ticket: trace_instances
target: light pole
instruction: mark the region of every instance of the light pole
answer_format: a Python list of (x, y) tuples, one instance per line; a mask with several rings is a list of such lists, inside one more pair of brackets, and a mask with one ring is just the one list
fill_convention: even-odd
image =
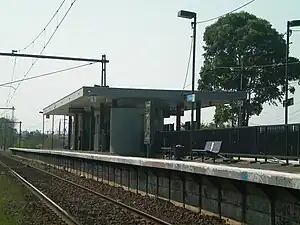
[[(285, 127), (286, 133), (285, 131), (286, 141), (286, 153), (287, 157), (289, 155), (288, 144), (288, 126), (287, 128), (288, 122), (288, 108), (291, 104), (291, 101), (289, 101), (288, 96), (288, 75), (289, 71), (288, 70), (289, 52), (289, 48), (290, 40), (289, 41), (290, 35), (290, 28), (300, 26), (300, 20), (294, 20), (292, 21), (287, 21), (286, 42), (286, 48), (285, 73), (285, 99), (284, 103), (285, 111), (285, 121), (286, 129)], [(288, 163), (288, 158), (287, 160), (287, 165)]]
[(192, 25), (193, 33), (193, 50), (192, 69), (192, 93), (191, 110), (191, 114), (190, 133), (190, 141), (191, 159), (192, 157), (192, 147), (193, 139), (194, 123), (194, 118), (195, 100), (195, 66), (196, 48), (196, 30), (197, 18), (197, 14), (194, 12), (186, 11), (184, 10), (180, 10), (178, 13), (178, 17), (179, 17), (187, 19), (193, 19)]
[(44, 138), (45, 134), (44, 129), (44, 116), (43, 111), (38, 112), (41, 114), (42, 114), (43, 117), (42, 122), (43, 123), (42, 126), (42, 149), (44, 149)]
[(289, 51), (289, 47), (290, 41), (289, 39), (291, 34), (290, 33), (290, 29), (291, 27), (295, 27), (300, 26), (300, 20), (295, 20), (291, 21), (287, 21), (287, 26), (286, 37), (287, 35), (286, 52), (285, 75), (285, 105), (284, 103), (285, 109), (285, 125), (289, 124), (288, 123), (288, 105), (289, 107), (288, 100), (288, 67)]

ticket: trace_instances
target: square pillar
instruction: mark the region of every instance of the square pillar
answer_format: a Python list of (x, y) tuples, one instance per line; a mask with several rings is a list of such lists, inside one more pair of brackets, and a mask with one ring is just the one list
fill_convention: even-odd
[(92, 150), (90, 151), (94, 150), (94, 142), (95, 128), (94, 123), (95, 125), (95, 116), (94, 109), (95, 108), (91, 107), (90, 116), (89, 114), (90, 120), (89, 129), (90, 127), (89, 134), (89, 150)]
[(176, 107), (176, 131), (180, 131), (181, 129), (181, 107), (178, 103)]
[(197, 130), (201, 129), (201, 101), (197, 101), (199, 102), (196, 102), (196, 128)]
[(79, 118), (78, 114), (75, 114), (74, 119), (74, 141), (73, 146), (74, 144), (74, 150), (78, 150), (78, 143), (79, 139), (78, 141), (79, 131)]
[(68, 145), (67, 143), (68, 149), (71, 149), (71, 141), (73, 128), (72, 125), (73, 125), (72, 116), (69, 116), (68, 123)]

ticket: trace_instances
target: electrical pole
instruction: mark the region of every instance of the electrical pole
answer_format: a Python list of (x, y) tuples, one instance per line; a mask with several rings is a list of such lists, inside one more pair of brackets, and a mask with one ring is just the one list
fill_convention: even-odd
[[(286, 151), (286, 156), (289, 156), (288, 134), (288, 107), (292, 105), (293, 105), (293, 98), (289, 99), (288, 96), (289, 89), (288, 87), (289, 69), (288, 71), (289, 59), (289, 48), (291, 31), (290, 28), (293, 27), (299, 27), (300, 25), (300, 20), (295, 20), (291, 21), (287, 21), (286, 41), (286, 47), (285, 74), (285, 83), (284, 87), (285, 91), (285, 99), (284, 103), (285, 113), (285, 127)], [(288, 164), (288, 159), (286, 159), (286, 164)]]
[[(241, 68), (240, 73), (239, 82), (240, 80), (239, 87), (239, 91), (242, 91), (243, 89), (243, 74), (244, 68), (243, 61), (243, 57), (242, 55), (238, 57), (239, 64)], [(238, 103), (239, 110), (238, 121), (238, 127), (241, 127), (243, 124), (243, 117), (242, 113), (243, 103), (240, 102), (242, 101), (238, 101), (239, 105)]]
[(286, 52), (285, 75), (285, 106), (284, 104), (285, 110), (285, 125), (289, 124), (288, 123), (288, 65), (289, 51), (289, 47), (290, 27), (290, 23), (288, 20), (287, 25), (287, 30), (286, 37), (287, 35), (286, 42)]
[(197, 18), (197, 14), (194, 12), (187, 11), (183, 10), (180, 10), (178, 13), (178, 17), (184, 18), (187, 19), (192, 19), (193, 39), (193, 49), (192, 68), (192, 92), (190, 97), (189, 95), (189, 102), (191, 102), (191, 112), (190, 131), (190, 145), (189, 147), (191, 155), (190, 155), (192, 160), (193, 158), (192, 152), (193, 146), (193, 141), (194, 123), (194, 119), (195, 99), (195, 69), (196, 47), (196, 36)]
[[(286, 156), (290, 155), (289, 154), (288, 145), (288, 105), (289, 107), (288, 102), (288, 68), (289, 50), (289, 45), (290, 39), (289, 41), (290, 33), (290, 21), (287, 21), (287, 25), (286, 42), (286, 60), (285, 67), (285, 102), (284, 106), (285, 110), (285, 140)], [(289, 162), (287, 158), (286, 160), (286, 164), (289, 164)]]
[(73, 57), (59, 56), (47, 55), (25, 54), (21, 54), (17, 53), (14, 51), (11, 52), (13, 53), (1, 52), (0, 51), (0, 56), (18, 57), (27, 58), (47, 59), (58, 60), (73, 61), (77, 61), (95, 63), (99, 63), (99, 61), (102, 65), (101, 78), (101, 86), (106, 86), (106, 64), (109, 63), (109, 60), (107, 60), (106, 55), (102, 55), (102, 59), (86, 58)]
[(43, 116), (42, 121), (43, 125), (42, 126), (42, 147), (44, 150), (45, 142), (45, 118), (44, 114), (41, 115)]
[[(105, 88), (106, 84), (106, 63), (102, 63), (101, 78), (101, 86), (104, 86)], [(106, 55), (102, 55), (102, 62), (107, 62), (106, 57)]]
[(22, 123), (20, 120), (19, 125), (19, 149), (21, 146), (22, 132)]

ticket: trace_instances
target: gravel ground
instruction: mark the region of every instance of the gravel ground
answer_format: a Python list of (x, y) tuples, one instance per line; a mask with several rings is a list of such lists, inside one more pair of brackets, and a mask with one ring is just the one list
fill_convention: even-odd
[(53, 212), (46, 206), (35, 196), (15, 178), (4, 168), (0, 164), (0, 224), (7, 225), (64, 225), (65, 223)]
[(94, 190), (127, 204), (144, 211), (154, 216), (173, 224), (184, 225), (182, 224), (191, 225), (195, 224), (212, 225), (220, 225), (227, 224), (225, 221), (213, 216), (202, 215), (180, 207), (178, 207), (171, 203), (160, 199), (151, 198), (147, 196), (143, 196), (127, 191), (122, 188), (113, 187), (107, 184), (103, 184), (99, 182), (90, 179), (82, 178), (66, 171), (58, 170), (51, 167), (47, 165), (31, 161), (29, 162), (41, 168), (49, 171), (60, 176), (73, 181)]
[[(82, 224), (90, 225), (101, 224), (155, 224), (146, 221), (124, 209), (104, 200), (99, 197), (79, 188), (70, 185), (46, 174), (29, 167), (19, 168), (17, 167), (13, 169), (45, 194), (69, 213)], [(16, 166), (18, 163), (5, 159), (0, 159), (4, 162), (12, 166)]]

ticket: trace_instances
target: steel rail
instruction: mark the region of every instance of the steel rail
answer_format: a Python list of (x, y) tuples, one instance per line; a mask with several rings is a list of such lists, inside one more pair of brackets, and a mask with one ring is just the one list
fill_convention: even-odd
[(117, 205), (132, 212), (133, 213), (144, 218), (145, 219), (152, 221), (159, 224), (168, 225), (172, 225), (172, 224), (162, 220), (145, 212), (125, 204), (114, 199), (105, 195), (100, 193), (81, 185), (74, 182), (61, 177), (54, 174), (31, 165), (28, 165), (31, 167), (39, 171), (47, 174), (60, 180), (77, 187), (82, 189), (99, 197)]
[(82, 189), (99, 197), (110, 202), (135, 214), (142, 217), (147, 220), (150, 221), (154, 222), (158, 224), (167, 225), (172, 225), (172, 224), (160, 219), (145, 212), (125, 204), (105, 195), (90, 189), (82, 185), (76, 183), (67, 179), (61, 177), (49, 172), (32, 165), (29, 165), (29, 164), (7, 156), (4, 157), (6, 157), (13, 160), (24, 164), (41, 172), (47, 174), (60, 180), (67, 183)]
[(7, 169), (14, 177), (18, 180), (34, 195), (39, 199), (51, 210), (66, 223), (69, 225), (82, 225), (78, 222), (63, 209), (48, 197), (39, 190), (33, 185), (12, 169), (7, 165), (0, 160), (0, 165)]

